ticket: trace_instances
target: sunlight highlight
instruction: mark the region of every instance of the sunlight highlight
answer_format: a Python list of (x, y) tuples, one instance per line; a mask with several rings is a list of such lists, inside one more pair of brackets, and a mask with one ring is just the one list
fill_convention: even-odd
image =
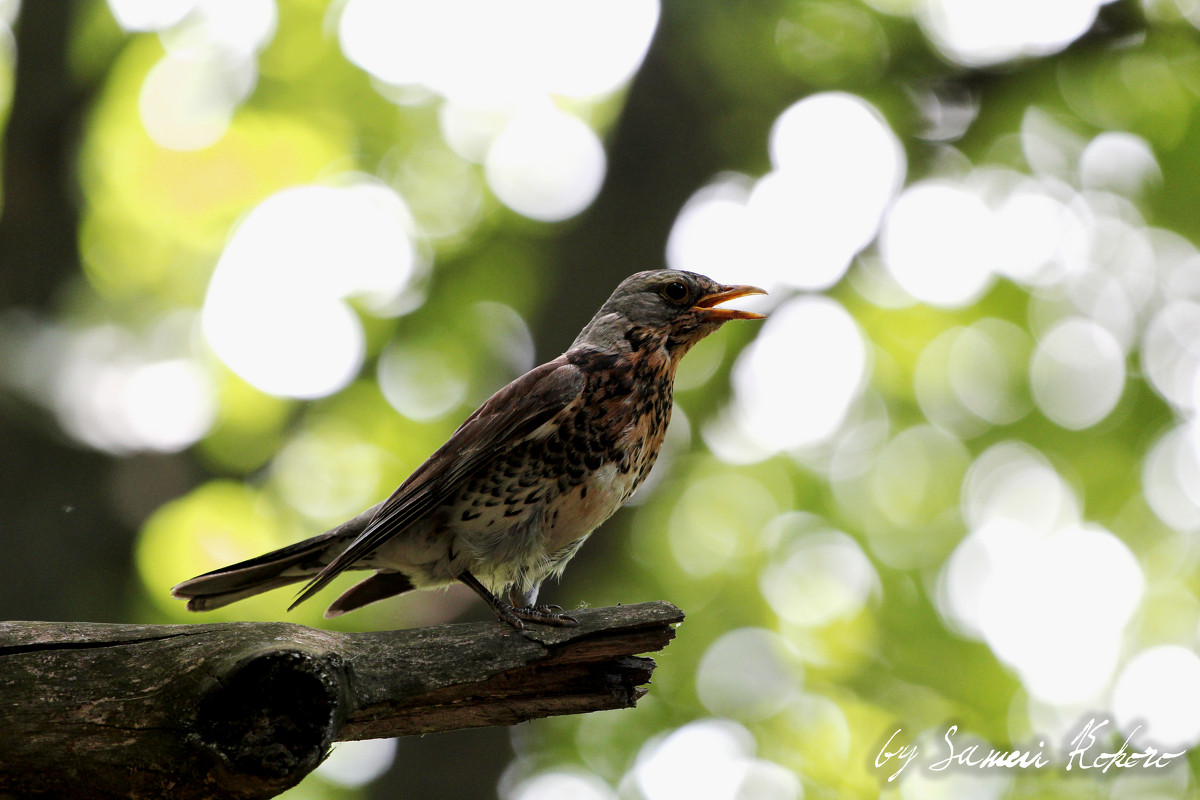
[(1059, 51), (1088, 30), (1095, 19), (1099, 7), (1111, 0), (1057, 0), (1047, 3), (1037, 0), (920, 0), (917, 9), (917, 19), (934, 44), (948, 57), (966, 66), (985, 66), (1024, 57), (1042, 56)]
[[(872, 593), (878, 589), (878, 576), (872, 564), (856, 541), (841, 531), (816, 527), (793, 539), (761, 573), (759, 581), (760, 589), (776, 615), (793, 624), (814, 628), (853, 617), (860, 612)], [(772, 522), (770, 528), (793, 527), (809, 516), (796, 512), (787, 512)], [(764, 536), (774, 535), (764, 531)]]
[[(1045, 461), (1024, 445), (1008, 443), (995, 446), (979, 457), (967, 478), (964, 494), (964, 513), (972, 530), (944, 565), (937, 604), (953, 626), (988, 643), (998, 658), (1014, 668), (1031, 697), (1058, 706), (1098, 702), (1118, 669), (1125, 632), (1140, 606), (1146, 582), (1140, 562), (1122, 541), (1099, 525), (1078, 523), (1078, 500)], [(1079, 603), (1087, 602), (1088, 614), (1078, 614)]]
[(228, 244), (213, 275), (203, 309), (203, 329), (215, 353), (247, 382), (268, 393), (309, 399), (327, 395), (345, 386), (358, 372), (365, 354), (362, 325), (346, 301), (354, 297), (382, 312), (403, 292), (417, 267), (416, 251), (409, 237), (411, 221), (403, 201), (390, 189), (370, 183), (341, 188), (313, 186), (285, 190), (265, 200), (242, 221)]
[(778, 713), (795, 699), (799, 691), (799, 666), (790, 666), (786, 641), (776, 633), (764, 629), (745, 627), (724, 633), (707, 648), (696, 669), (696, 690), (703, 705), (713, 714), (746, 722), (765, 719)]
[(434, 420), (452, 411), (466, 398), (469, 382), (462, 369), (457, 369), (452, 359), (435, 345), (398, 338), (386, 347), (380, 355), (378, 365), (378, 377), (380, 388), (390, 405), (404, 416), (420, 421)]
[(1027, 333), (1016, 325), (1000, 319), (985, 318), (965, 327), (950, 328), (933, 339), (919, 354), (913, 376), (916, 397), (922, 411), (931, 422), (960, 436), (976, 436), (992, 425), (1012, 424), (1025, 416), (1031, 408), (1027, 387), (1028, 358), (1033, 343)]
[(466, 160), (484, 163), (488, 184), (504, 205), (529, 218), (550, 223), (570, 218), (591, 204), (603, 183), (607, 165), (601, 142), (589, 123), (590, 106), (617, 91), (631, 79), (641, 63), (658, 23), (658, 0), (583, 0), (567, 3), (546, 0), (509, 4), (464, 0), (428, 3), (411, 0), (349, 0), (341, 12), (338, 37), (346, 57), (382, 82), (405, 92), (394, 96), (398, 103), (440, 100), (439, 123), (448, 147)]
[(280, 450), (271, 463), (271, 486), (290, 507), (323, 525), (331, 525), (348, 519), (378, 501), (376, 493), (390, 456), (384, 449), (364, 440), (352, 427), (328, 423), (308, 426), (296, 434)]
[(1107, 329), (1090, 320), (1074, 317), (1060, 321), (1040, 339), (1031, 362), (1031, 381), (1034, 397), (1040, 409), (1053, 421), (1064, 428), (1076, 430), (1095, 425), (1109, 415), (1120, 399), (1125, 383), (1125, 358), (1120, 346)]
[(812, 95), (786, 109), (773, 124), (768, 143), (773, 169), (755, 182), (738, 175), (724, 176), (695, 194), (680, 213), (668, 243), (667, 262), (670, 267), (710, 274), (722, 263), (740, 262), (742, 279), (773, 291), (778, 288), (821, 289), (834, 285), (845, 273), (855, 255), (873, 240), (883, 214), (905, 176), (905, 158), (897, 138), (878, 109), (855, 95), (834, 92)]
[(1187, 533), (1200, 531), (1200, 433), (1196, 422), (1179, 425), (1163, 434), (1154, 444), (1145, 458), (1142, 474), (1143, 491), (1147, 502), (1157, 516), (1174, 530)]
[(758, 336), (740, 355), (733, 368), (734, 416), (741, 431), (767, 453), (815, 445), (830, 438), (841, 426), (852, 403), (857, 399), (870, 368), (866, 341), (856, 322), (842, 306), (828, 297), (804, 296), (786, 302), (768, 318)]
[(500, 5), (479, 0), (448, 0), (432, 4), (417, 0), (349, 0), (342, 11), (339, 26), (340, 43), (348, 58), (384, 82), (396, 85), (417, 85), (450, 100), (478, 107), (494, 106), (534, 96), (563, 95), (584, 98), (611, 93), (628, 81), (640, 64), (658, 22), (658, 0), (583, 0), (567, 3), (545, 0)]
[(383, 775), (391, 766), (397, 750), (397, 739), (369, 739), (357, 741), (342, 741), (334, 744), (328, 757), (316, 768), (315, 773), (325, 780), (342, 787), (353, 788), (365, 786)]
[(604, 780), (593, 774), (579, 771), (559, 769), (541, 773), (520, 782), (509, 791), (502, 793), (503, 800), (559, 800), (564, 797), (573, 800), (617, 800), (618, 796)]
[(1042, 453), (1026, 442), (1006, 441), (990, 447), (975, 459), (963, 484), (962, 515), (970, 527), (975, 528), (994, 520), (1016, 522), (1039, 535), (1046, 535), (1055, 530), (1082, 522), (1082, 511), (1079, 499)]
[(753, 797), (757, 800), (797, 800), (803, 795), (798, 778), (788, 770), (778, 769), (778, 765), (754, 757), (755, 743), (753, 735), (741, 725), (728, 720), (710, 719), (686, 724), (660, 739), (651, 742), (642, 748), (631, 775), (644, 800), (674, 800), (685, 797), (695, 800), (736, 800), (743, 797)]
[(899, 285), (916, 299), (937, 306), (956, 308), (975, 302), (992, 283), (995, 264), (995, 243), (991, 212), (979, 197), (959, 185), (947, 181), (929, 180), (914, 185), (905, 190), (889, 210), (882, 235), (881, 247), (885, 264)]
[(272, 40), (277, 24), (278, 10), (274, 0), (201, 0), (185, 3), (141, 3), (134, 0), (113, 0), (110, 6), (119, 23), (128, 30), (158, 30), (166, 54), (148, 72), (139, 93), (139, 114), (149, 137), (163, 148), (187, 151), (210, 147), (223, 137), (237, 108), (252, 92), (258, 79), (257, 53)]
[(747, 204), (754, 181), (747, 176), (732, 173), (723, 175), (694, 193), (679, 212), (669, 234), (665, 256), (668, 267), (708, 275), (720, 274), (732, 264), (738, 264), (740, 279), (770, 290), (772, 285), (780, 283), (781, 277), (761, 269), (749, 257), (755, 232)]
[(574, 216), (589, 206), (599, 192), (606, 172), (606, 158), (602, 144), (592, 129), (578, 118), (547, 105), (518, 115), (506, 124), (492, 143), (485, 160), (485, 173), (489, 186), (500, 200), (515, 211), (529, 218), (547, 222), (560, 221)]
[(1194, 408), (1197, 382), (1200, 382), (1200, 303), (1185, 299), (1175, 299), (1163, 306), (1148, 324), (1142, 339), (1142, 363), (1151, 384), (1155, 390), (1174, 406), (1185, 410)]
[(1149, 648), (1139, 653), (1125, 666), (1117, 680), (1112, 694), (1112, 708), (1119, 724), (1126, 733), (1140, 725), (1141, 729), (1134, 737), (1134, 742), (1147, 742), (1158, 747), (1179, 751), (1194, 747), (1200, 740), (1200, 657), (1192, 650), (1174, 644)]
[(1138, 197), (1147, 186), (1161, 181), (1162, 173), (1151, 146), (1142, 137), (1124, 132), (1103, 132), (1090, 141), (1079, 158), (1080, 183), (1084, 189), (1115, 192), (1131, 197)]
[(217, 417), (217, 392), (207, 368), (189, 352), (195, 319), (189, 314), (167, 315), (140, 333), (108, 324), (69, 330), (12, 315), (0, 318), (0, 353), (6, 354), (0, 372), (0, 387), (15, 391), (52, 411), (65, 432), (77, 441), (94, 448), (116, 454), (144, 451), (177, 452), (186, 449), (207, 434)]
[(125, 30), (130, 32), (141, 31), (157, 31), (175, 25), (194, 9), (200, 0), (108, 0), (108, 6), (118, 24)]
[(139, 93), (139, 112), (147, 134), (160, 146), (175, 150), (198, 150), (214, 144), (224, 136), (236, 108), (250, 93), (257, 78), (252, 62), (244, 61), (231, 63), (223, 58), (198, 54), (188, 57), (182, 57), (167, 54), (148, 73)]

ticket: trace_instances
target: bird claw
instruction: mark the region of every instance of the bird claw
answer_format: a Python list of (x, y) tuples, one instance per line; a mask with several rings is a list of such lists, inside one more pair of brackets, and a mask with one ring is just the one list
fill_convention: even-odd
[(561, 606), (553, 605), (544, 605), (533, 607), (515, 607), (505, 603), (497, 604), (496, 611), (498, 617), (518, 630), (523, 630), (525, 621), (563, 627), (577, 627), (579, 623), (575, 617), (564, 613)]
[(563, 612), (563, 607), (551, 604), (532, 607), (514, 609), (515, 613), (530, 621), (534, 621), (565, 627), (577, 627), (579, 623), (576, 618)]

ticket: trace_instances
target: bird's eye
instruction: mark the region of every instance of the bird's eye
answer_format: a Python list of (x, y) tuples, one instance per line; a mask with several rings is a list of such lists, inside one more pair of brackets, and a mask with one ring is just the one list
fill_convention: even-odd
[(661, 290), (662, 296), (672, 303), (681, 304), (687, 300), (689, 293), (687, 287), (682, 283), (678, 281), (673, 281), (664, 285)]

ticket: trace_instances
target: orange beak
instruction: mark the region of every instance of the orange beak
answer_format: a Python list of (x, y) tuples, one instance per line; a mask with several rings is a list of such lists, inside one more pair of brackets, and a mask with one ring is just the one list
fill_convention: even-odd
[(715, 320), (724, 321), (736, 319), (746, 319), (751, 320), (764, 319), (765, 315), (754, 312), (725, 308), (715, 308), (720, 304), (730, 300), (749, 295), (767, 295), (766, 291), (758, 287), (746, 285), (722, 286), (719, 291), (705, 295), (696, 302), (693, 310), (700, 311), (706, 320)]

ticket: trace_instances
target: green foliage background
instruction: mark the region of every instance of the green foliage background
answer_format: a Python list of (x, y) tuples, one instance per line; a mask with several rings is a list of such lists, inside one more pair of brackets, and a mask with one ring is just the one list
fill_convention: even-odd
[[(513, 376), (477, 303), (504, 303), (527, 321), (539, 360), (561, 351), (616, 283), (630, 272), (659, 266), (671, 224), (690, 195), (722, 172), (766, 173), (769, 127), (785, 107), (819, 90), (852, 91), (881, 109), (906, 149), (909, 183), (944, 173), (948, 162), (1032, 172), (1015, 140), (1032, 106), (1084, 140), (1108, 130), (1133, 132), (1149, 143), (1162, 175), (1132, 201), (1147, 225), (1196, 241), (1200, 234), (1200, 33), (1182, 15), (1187, 3), (1122, 0), (1105, 5), (1092, 29), (1061, 52), (973, 70), (938, 55), (903, 2), (667, 0), (646, 61), (627, 91), (576, 110), (603, 133), (610, 166), (603, 193), (582, 216), (559, 224), (531, 223), (484, 193), (481, 209), (462, 225), (462, 187), (481, 184), (480, 169), (454, 155), (440, 138), (436, 98), (401, 105), (342, 54), (333, 31), (338, 3), (281, 1), (277, 30), (259, 55), (259, 81), (219, 142), (197, 151), (171, 151), (154, 144), (138, 118), (139, 87), (165, 49), (157, 35), (123, 33), (104, 3), (74, 4), (26, 3), (16, 23), (16, 60), (4, 76), (7, 122), (0, 243), (0, 363), (5, 374), (0, 439), (9, 473), (0, 488), (0, 615), (9, 618), (195, 622), (168, 593), (176, 581), (314, 533), (340, 519), (312, 519), (288, 504), (297, 491), (379, 500), (436, 448), (478, 401)], [(984, 643), (955, 631), (938, 608), (939, 575), (969, 527), (959, 504), (967, 466), (992, 445), (1017, 440), (1040, 452), (1080, 497), (1083, 518), (1113, 531), (1141, 562), (1147, 588), (1123, 639), (1123, 653), (1168, 643), (1196, 650), (1200, 607), (1194, 531), (1170, 528), (1148, 506), (1141, 477), (1146, 455), (1162, 433), (1193, 413), (1170, 405), (1146, 380), (1135, 347), (1120, 403), (1099, 425), (1068, 431), (1034, 409), (1014, 421), (939, 441), (914, 388), (919, 357), (940, 334), (986, 320), (1003, 320), (1025, 334), (1003, 355), (1016, 375), (1016, 391), (1029, 406), (1028, 358), (1045, 292), (1005, 280), (962, 309), (875, 305), (855, 280), (878, 255), (873, 246), (829, 294), (850, 311), (871, 345), (871, 394), (884, 404), (892, 438), (918, 428), (934, 448), (930, 474), (848, 504), (823, 470), (786, 452), (752, 464), (727, 464), (708, 450), (701, 432), (728, 406), (731, 366), (756, 331), (732, 325), (690, 356), (677, 402), (689, 422), (655, 491), (605, 525), (546, 596), (566, 607), (669, 599), (689, 614), (639, 709), (402, 743), (392, 772), (366, 788), (344, 789), (315, 774), (288, 797), (533, 797), (528, 778), (559, 774), (586, 797), (647, 797), (636, 767), (666, 735), (700, 719), (726, 718), (763, 784), (745, 783), (737, 797), (1195, 797), (1197, 761), (1153, 776), (1080, 776), (1054, 769), (890, 785), (872, 760), (891, 731), (943, 731), (953, 723), (1003, 749), (1034, 731), (1021, 678)], [(153, 348), (165, 315), (199, 310), (215, 264), (239, 218), (272, 193), (348, 171), (377, 176), (403, 195), (420, 227), (458, 231), (420, 243), (430, 267), (416, 281), (422, 304), (399, 317), (359, 312), (368, 337), (368, 366), (347, 389), (311, 403), (270, 396), (245, 383), (193, 340), (216, 387), (216, 421), (206, 435), (183, 453), (101, 453), (65, 433), (29, 383), (29, 331), (112, 326), (138, 349)], [(796, 543), (827, 529), (843, 530), (863, 550), (876, 576), (869, 598), (852, 613), (810, 628), (782, 621), (760, 587)], [(418, 342), (469, 385), (462, 404), (436, 419), (417, 422), (392, 410), (377, 385), (374, 360), (391, 341)], [(464, 594), (451, 592), (406, 598), (326, 623), (313, 603), (288, 619), (349, 630), (408, 625), (485, 613)], [(760, 712), (734, 688), (711, 695), (696, 679), (713, 643), (747, 630), (746, 646), (775, 648), (741, 675), (714, 668), (717, 682), (786, 687), (787, 701)], [(953, 140), (932, 140), (917, 99), (924, 91), (969, 98), (978, 113)], [(288, 596), (280, 591), (212, 613), (207, 619), (281, 619)], [(738, 263), (719, 277), (737, 281)]]

